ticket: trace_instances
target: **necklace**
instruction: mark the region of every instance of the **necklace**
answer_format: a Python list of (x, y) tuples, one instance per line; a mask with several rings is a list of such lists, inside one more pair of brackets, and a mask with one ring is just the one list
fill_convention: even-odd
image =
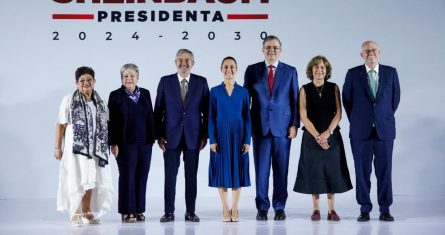
[(315, 87), (315, 83), (314, 86), (316, 89), (318, 93), (320, 98), (322, 97), (323, 87), (324, 89), (324, 83), (321, 87), (321, 89), (319, 89), (316, 85)]

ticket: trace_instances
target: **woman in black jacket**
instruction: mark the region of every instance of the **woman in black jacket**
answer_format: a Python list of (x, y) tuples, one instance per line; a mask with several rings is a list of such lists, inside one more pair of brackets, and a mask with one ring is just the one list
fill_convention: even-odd
[(127, 223), (133, 223), (137, 221), (146, 221), (144, 216), (146, 200), (146, 185), (151, 162), (152, 148), (155, 138), (153, 111), (149, 90), (137, 86), (139, 78), (139, 68), (134, 64), (124, 64), (120, 70), (121, 76), (122, 86), (118, 89), (110, 93), (108, 104), (110, 113), (109, 132), (109, 142), (112, 152), (115, 156), (118, 164), (119, 174), (118, 210), (122, 217), (122, 222)]

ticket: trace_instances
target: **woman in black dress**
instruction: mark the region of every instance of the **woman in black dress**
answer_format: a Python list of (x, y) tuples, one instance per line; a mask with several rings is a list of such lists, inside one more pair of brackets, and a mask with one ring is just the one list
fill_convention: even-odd
[(331, 76), (331, 67), (329, 62), (324, 56), (317, 56), (312, 58), (307, 67), (306, 73), (311, 82), (305, 85), (300, 89), (299, 104), (300, 118), (304, 125), (303, 129), (304, 131), (302, 141), (297, 177), (293, 191), (308, 194), (312, 194), (313, 204), (313, 212), (311, 219), (315, 221), (320, 220), (319, 198), (319, 194), (327, 193), (328, 203), (328, 220), (338, 221), (340, 218), (334, 210), (334, 194), (344, 192), (353, 188), (350, 179), (346, 161), (344, 148), (338, 124), (341, 118), (341, 108), (339, 87), (334, 83), (326, 82)]

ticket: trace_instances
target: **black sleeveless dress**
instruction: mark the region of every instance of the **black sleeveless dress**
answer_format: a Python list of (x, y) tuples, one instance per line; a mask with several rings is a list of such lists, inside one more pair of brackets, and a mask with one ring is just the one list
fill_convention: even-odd
[[(339, 127), (334, 130), (332, 135), (328, 138), (329, 149), (325, 150), (320, 147), (313, 136), (303, 127), (303, 133), (297, 177), (293, 191), (308, 194), (341, 193), (350, 190), (352, 186), (345, 156), (344, 146)], [(319, 133), (326, 131), (335, 115), (336, 110), (335, 83), (325, 82), (324, 86), (317, 89), (312, 82), (303, 86), (305, 91), (306, 97), (307, 116)]]

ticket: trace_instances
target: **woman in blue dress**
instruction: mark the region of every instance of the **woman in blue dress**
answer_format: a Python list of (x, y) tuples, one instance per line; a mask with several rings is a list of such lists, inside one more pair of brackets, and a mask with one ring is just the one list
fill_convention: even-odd
[[(236, 223), (239, 219), (238, 208), (238, 204), (241, 188), (250, 186), (249, 167), (249, 157), (248, 153), (251, 139), (251, 125), (249, 107), (250, 109), (248, 91), (234, 81), (237, 70), (237, 65), (236, 60), (232, 57), (227, 57), (222, 60), (221, 71), (224, 76), (224, 80), (222, 84), (212, 88), (210, 92), (209, 119), (209, 137), (211, 152), (210, 152), (209, 175), (209, 187), (218, 187), (223, 209), (223, 221), (228, 222), (232, 221)], [(228, 187), (232, 189), (232, 207), (229, 209), (227, 198)]]

